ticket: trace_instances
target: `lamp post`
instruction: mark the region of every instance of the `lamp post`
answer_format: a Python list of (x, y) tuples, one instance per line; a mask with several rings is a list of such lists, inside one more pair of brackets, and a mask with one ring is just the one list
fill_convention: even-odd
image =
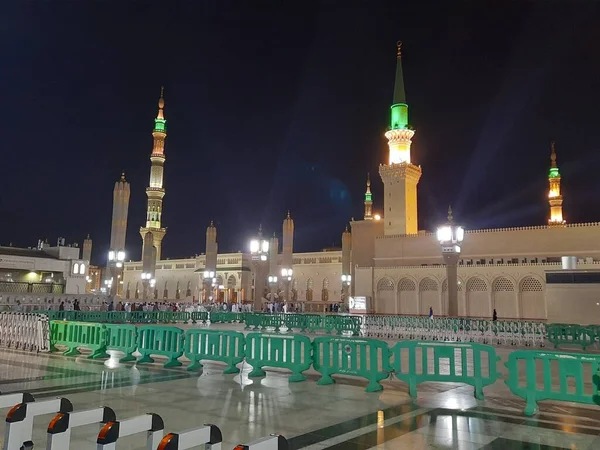
[(348, 305), (349, 288), (351, 284), (351, 280), (352, 278), (350, 274), (343, 274), (341, 275), (342, 287), (342, 300), (344, 304)]
[(293, 270), (290, 268), (282, 268), (281, 271), (281, 276), (284, 283), (285, 289), (285, 293), (284, 304), (290, 301), (290, 286), (292, 279), (293, 274)]
[(438, 227), (437, 234), (437, 238), (441, 246), (442, 254), (446, 266), (447, 274), (448, 296), (448, 316), (453, 317), (458, 317), (458, 286), (457, 267), (461, 252), (461, 247), (464, 237), (464, 228), (455, 224), (453, 219), (451, 206), (448, 210), (448, 221), (445, 225)]
[(250, 241), (250, 251), (255, 271), (254, 276), (254, 306), (255, 310), (260, 310), (262, 307), (262, 296), (264, 292), (264, 287), (265, 279), (264, 268), (269, 266), (265, 263), (267, 263), (269, 252), (269, 241), (262, 238), (262, 227), (259, 227), (258, 237)]
[(268, 276), (268, 280), (270, 295), (270, 300), (274, 302), (275, 293), (277, 285), (278, 279), (278, 277), (274, 275), (270, 275)]
[[(108, 263), (112, 277), (111, 279), (118, 279), (123, 270), (123, 264), (126, 256), (124, 250), (110, 250), (108, 253)], [(110, 295), (113, 296), (118, 294), (119, 283), (112, 283), (111, 281)]]
[(143, 272), (141, 275), (143, 288), (143, 292), (142, 299), (146, 300), (148, 295), (148, 288), (152, 283), (152, 287), (155, 287), (154, 286), (151, 281), (156, 281), (152, 278), (152, 274), (149, 272)]
[(213, 287), (216, 282), (215, 271), (211, 270), (205, 270), (203, 274), (204, 293), (203, 295), (205, 303), (206, 301), (207, 303), (210, 298), (209, 292), (211, 292)]

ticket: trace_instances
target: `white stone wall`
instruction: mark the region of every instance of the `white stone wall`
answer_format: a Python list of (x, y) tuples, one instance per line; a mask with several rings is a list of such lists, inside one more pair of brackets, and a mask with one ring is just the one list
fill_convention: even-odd
[[(516, 264), (509, 265), (459, 266), (458, 271), (459, 284), (458, 289), (460, 315), (474, 317), (491, 317), (495, 308), (500, 319), (516, 318), (521, 319), (546, 319), (548, 315), (546, 296), (545, 271), (560, 268), (558, 264)], [(427, 315), (430, 305), (434, 310), (434, 315), (447, 315), (447, 287), (445, 266), (441, 266), (375, 268), (372, 294), (374, 298), (374, 310), (379, 313), (415, 315)], [(579, 269), (598, 269), (600, 264), (578, 264)], [(357, 280), (359, 286), (367, 283), (358, 273), (366, 272), (365, 268), (357, 269)], [(368, 295), (363, 288), (357, 288), (356, 295)]]

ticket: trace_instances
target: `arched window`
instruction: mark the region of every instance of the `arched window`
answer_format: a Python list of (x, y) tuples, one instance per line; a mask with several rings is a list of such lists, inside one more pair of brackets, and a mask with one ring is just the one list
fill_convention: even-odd
[(313, 299), (313, 282), (312, 278), (310, 278), (307, 280), (306, 299), (308, 301), (312, 301)]
[(79, 274), (79, 263), (75, 263), (73, 266), (73, 274)]
[(85, 273), (85, 265), (86, 264), (82, 263), (80, 265), (80, 274), (84, 275)]

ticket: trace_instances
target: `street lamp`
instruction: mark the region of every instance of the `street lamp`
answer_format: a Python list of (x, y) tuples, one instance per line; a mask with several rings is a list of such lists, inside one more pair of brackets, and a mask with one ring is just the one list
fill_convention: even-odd
[(266, 276), (263, 272), (263, 266), (267, 266), (265, 263), (268, 259), (270, 245), (268, 240), (262, 238), (262, 228), (260, 225), (257, 238), (251, 240), (249, 246), (252, 260), (254, 263), (255, 270), (254, 285), (254, 307), (258, 310), (262, 308), (262, 297), (264, 290), (264, 284)]
[(348, 298), (348, 294), (351, 283), (352, 276), (349, 274), (343, 274), (341, 275), (342, 287), (342, 292), (343, 302), (346, 303)]
[[(121, 249), (122, 250), (109, 250), (108, 255), (108, 264), (113, 278), (118, 278), (120, 273), (123, 268), (123, 264), (126, 256), (125, 251)], [(118, 294), (118, 285), (115, 283), (114, 292), (111, 288), (110, 295), (114, 295)]]
[(448, 221), (445, 225), (438, 227), (437, 234), (437, 238), (441, 246), (442, 254), (447, 270), (448, 298), (448, 316), (453, 317), (458, 317), (458, 284), (457, 267), (461, 252), (461, 247), (464, 237), (464, 228), (455, 224), (453, 219), (451, 206), (448, 211)]

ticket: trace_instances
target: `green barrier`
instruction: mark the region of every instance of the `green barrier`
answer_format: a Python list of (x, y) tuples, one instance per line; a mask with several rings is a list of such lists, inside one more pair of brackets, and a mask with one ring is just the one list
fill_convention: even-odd
[[(588, 365), (594, 375), (598, 370), (600, 359), (600, 355), (590, 355), (559, 352), (515, 351), (509, 354), (508, 361), (504, 364), (508, 369), (508, 378), (504, 381), (512, 393), (526, 400), (526, 406), (523, 413), (527, 416), (532, 416), (538, 412), (537, 401), (550, 400), (555, 400), (588, 404), (594, 404), (594, 397), (598, 392), (597, 383), (594, 395), (585, 392), (585, 379), (584, 368)], [(558, 366), (558, 379), (559, 385), (558, 390), (552, 384), (552, 374), (551, 365), (552, 361), (556, 361)], [(524, 387), (518, 380), (524, 374), (519, 369), (519, 361), (525, 361), (525, 383)], [(540, 373), (536, 370), (536, 361), (542, 361), (542, 369)], [(569, 384), (571, 380), (575, 383), (575, 392), (569, 392)]]
[(307, 336), (299, 335), (282, 335), (253, 333), (249, 333), (246, 337), (246, 360), (254, 369), (249, 373), (248, 377), (262, 377), (266, 375), (262, 368), (265, 367), (273, 367), (284, 368), (292, 371), (292, 375), (287, 379), (291, 382), (305, 381), (306, 377), (302, 373), (310, 368), (312, 363), (311, 346), (311, 341)]
[(205, 311), (202, 311), (198, 312), (193, 312), (189, 315), (191, 319), (194, 324), (198, 322), (198, 321), (202, 321), (203, 324), (207, 324), (206, 323), (209, 318), (209, 313)]
[(106, 329), (104, 325), (95, 323), (57, 321), (51, 321), (50, 326), (50, 341), (51, 339), (50, 351), (57, 351), (55, 345), (62, 345), (68, 348), (62, 355), (69, 356), (75, 356), (81, 354), (78, 348), (83, 347), (90, 349), (93, 353), (87, 357), (91, 359), (106, 357)]
[[(474, 387), (474, 396), (480, 400), (484, 400), (483, 387), (493, 384), (500, 375), (497, 371), (497, 361), (501, 358), (496, 355), (494, 347), (482, 344), (470, 343), (444, 343), (413, 341), (400, 341), (391, 350), (393, 359), (390, 365), (396, 377), (409, 385), (409, 394), (413, 397), (417, 397), (417, 385), (423, 382), (457, 382), (469, 384)], [(482, 354), (487, 355), (487, 377), (483, 373)], [(440, 362), (448, 364), (448, 369), (444, 365), (440, 371)], [(433, 373), (429, 373), (431, 364), (433, 367)], [(461, 361), (457, 364), (457, 353)], [(408, 358), (408, 367), (404, 364)], [(472, 375), (470, 369), (472, 362)]]
[(190, 329), (186, 331), (184, 349), (185, 355), (192, 363), (188, 366), (188, 370), (197, 370), (203, 367), (201, 363), (202, 360), (207, 360), (224, 362), (228, 365), (223, 372), (225, 374), (234, 374), (240, 371), (236, 366), (238, 363), (242, 362), (244, 358), (245, 340), (243, 333), (232, 331), (221, 331), (201, 329)]
[(380, 381), (389, 377), (388, 364), (390, 353), (387, 343), (373, 339), (363, 339), (336, 337), (318, 337), (313, 340), (313, 368), (322, 375), (317, 384), (326, 385), (336, 382), (330, 376), (336, 374), (352, 375), (365, 378), (369, 381), (366, 391), (371, 392), (379, 391), (383, 389)]
[(595, 342), (596, 335), (593, 328), (576, 325), (552, 324), (547, 327), (547, 339), (557, 348), (561, 345), (578, 345), (584, 350)]
[(120, 359), (120, 362), (124, 362), (135, 361), (136, 359), (133, 355), (137, 348), (137, 329), (134, 325), (116, 324), (107, 324), (105, 327), (107, 331), (107, 350), (117, 350), (122, 352), (126, 355)]
[(138, 364), (147, 363), (153, 363), (154, 359), (149, 355), (160, 355), (169, 358), (163, 367), (177, 367), (183, 364), (177, 359), (182, 356), (184, 351), (184, 331), (175, 327), (149, 325), (137, 328), (137, 346), (142, 358), (137, 361)]

